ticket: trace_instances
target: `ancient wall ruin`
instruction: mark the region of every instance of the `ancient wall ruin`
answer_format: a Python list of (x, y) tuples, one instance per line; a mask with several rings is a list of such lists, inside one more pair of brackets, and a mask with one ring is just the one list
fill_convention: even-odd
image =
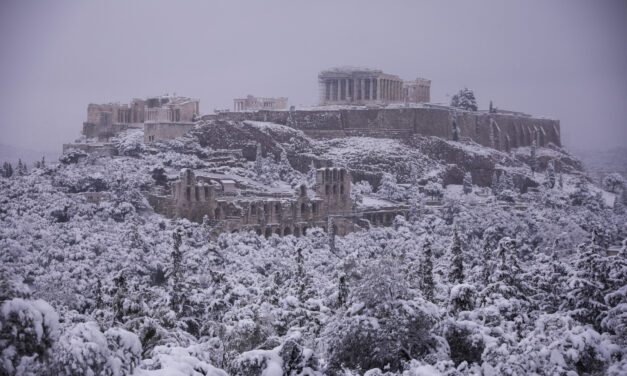
[(376, 108), (329, 110), (263, 111), (230, 113), (224, 113), (203, 116), (204, 120), (215, 119), (241, 121), (246, 120), (265, 121), (285, 125), (304, 131), (307, 135), (318, 138), (332, 138), (354, 136), (360, 136), (394, 138), (405, 138), (414, 135), (435, 136), (450, 140), (468, 138), (484, 146), (506, 151), (518, 146), (529, 146), (534, 139), (538, 146), (545, 146), (551, 143), (561, 147), (559, 120), (540, 118), (522, 115), (475, 112), (471, 112), (445, 107), (441, 108), (429, 107), (411, 107), (406, 108)]

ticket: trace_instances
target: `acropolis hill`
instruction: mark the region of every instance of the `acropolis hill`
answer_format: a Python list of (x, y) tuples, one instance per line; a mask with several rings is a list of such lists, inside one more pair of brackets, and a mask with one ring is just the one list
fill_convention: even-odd
[[(560, 121), (509, 111), (472, 111), (429, 103), (431, 81), (421, 78), (408, 82), (379, 70), (338, 68), (321, 72), (319, 76), (319, 106), (307, 108), (287, 108), (288, 98), (248, 96), (234, 99), (234, 111), (225, 110), (201, 116), (198, 100), (174, 95), (134, 99), (128, 104), (88, 105), (88, 120), (83, 125), (84, 142), (64, 145), (64, 150), (70, 154), (76, 149), (101, 155), (130, 155), (118, 136), (130, 132), (141, 132), (142, 148), (157, 154), (171, 140), (177, 139), (177, 153), (191, 140), (190, 153), (202, 160), (199, 168), (173, 169), (164, 164), (161, 181), (146, 193), (152, 208), (165, 216), (210, 223), (215, 234), (249, 229), (265, 236), (294, 234), (298, 236), (315, 227), (330, 228), (342, 235), (359, 229), (377, 225), (390, 225), (397, 215), (408, 217), (411, 209), (401, 202), (366, 197), (363, 205), (352, 202), (352, 184), (367, 181), (376, 191), (382, 183), (384, 173), (391, 173), (402, 183), (418, 184), (422, 187), (435, 179), (443, 186), (462, 183), (465, 174), (470, 174), (473, 184), (485, 187), (490, 185), (494, 175), (502, 175), (507, 168), (517, 168), (516, 172), (507, 174), (521, 193), (538, 185), (531, 173), (521, 172), (521, 163), (527, 163), (525, 154), (518, 151), (530, 146), (546, 147), (554, 153), (560, 170), (577, 170), (579, 166), (560, 150)], [(290, 184), (270, 187), (278, 177), (267, 177), (267, 169), (281, 171)], [(352, 160), (337, 160), (333, 155), (342, 152), (342, 148), (353, 152)], [(549, 160), (540, 158), (537, 168), (545, 168)], [(297, 178), (298, 173), (309, 175), (307, 184)], [(203, 151), (193, 151), (197, 144)]]
[(487, 112), (472, 112), (453, 107), (429, 104), (431, 81), (421, 78), (411, 81), (404, 81), (394, 75), (387, 74), (379, 70), (360, 68), (336, 68), (319, 73), (319, 88), (320, 106), (306, 109), (287, 109), (287, 98), (256, 98), (250, 95), (246, 98), (234, 100), (235, 112), (220, 111), (210, 115), (199, 116), (199, 100), (175, 96), (165, 96), (132, 100), (130, 104), (89, 105), (88, 118), (83, 127), (83, 134), (89, 138), (95, 138), (104, 141), (124, 129), (139, 127), (144, 129), (145, 143), (179, 137), (191, 129), (197, 120), (262, 121), (284, 125), (304, 131), (307, 135), (318, 138), (332, 138), (354, 136), (393, 138), (406, 138), (412, 135), (434, 136), (454, 140), (468, 138), (483, 146), (505, 151), (522, 146), (530, 146), (534, 139), (539, 147), (550, 143), (561, 146), (559, 120), (540, 118), (518, 112), (505, 111)]

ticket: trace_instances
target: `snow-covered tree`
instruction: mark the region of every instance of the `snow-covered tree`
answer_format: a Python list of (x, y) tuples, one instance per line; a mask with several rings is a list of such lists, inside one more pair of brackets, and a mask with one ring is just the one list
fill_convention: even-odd
[(429, 301), (434, 301), (434, 295), (435, 285), (433, 277), (433, 263), (432, 256), (431, 243), (428, 238), (424, 243), (422, 247), (423, 251), (420, 264), (420, 287), (422, 292), (425, 299)]
[(19, 298), (13, 298), (2, 303), (0, 310), (0, 374), (6, 375), (25, 374), (29, 369), (33, 371), (47, 361), (52, 349), (60, 334), (59, 323), (59, 317), (53, 308), (46, 302), (42, 300), (31, 300)]
[(468, 111), (477, 111), (477, 105), (474, 93), (473, 91), (467, 88), (463, 88), (456, 94), (451, 98), (451, 107), (461, 108)]
[(13, 174), (13, 168), (11, 164), (12, 163), (6, 162), (3, 163), (2, 173), (2, 177), (6, 178), (10, 178)]
[(566, 297), (566, 306), (570, 315), (579, 321), (585, 324), (590, 324), (599, 329), (602, 318), (602, 314), (607, 308), (604, 298), (604, 292), (606, 288), (607, 274), (607, 268), (604, 258), (601, 254), (604, 251), (599, 247), (592, 244), (581, 244), (578, 248), (577, 255), (572, 264), (572, 274), (569, 278), (568, 283), (568, 289)]
[(432, 199), (439, 200), (444, 196), (444, 192), (443, 188), (441, 184), (436, 182), (430, 181), (424, 187), (424, 193), (428, 196), (432, 198)]
[(621, 174), (617, 173), (612, 173), (607, 175), (603, 178), (602, 185), (604, 189), (610, 192), (614, 193), (618, 193), (626, 188), (626, 183), (624, 178)]
[(461, 241), (458, 234), (456, 227), (453, 233), (453, 241), (451, 249), (451, 264), (449, 274), (449, 281), (452, 283), (459, 284), (464, 282), (464, 275), (463, 254), (462, 250)]
[(388, 173), (383, 172), (381, 181), (378, 193), (381, 197), (391, 200), (401, 200), (404, 196), (404, 189), (398, 185), (397, 180), (395, 175)]

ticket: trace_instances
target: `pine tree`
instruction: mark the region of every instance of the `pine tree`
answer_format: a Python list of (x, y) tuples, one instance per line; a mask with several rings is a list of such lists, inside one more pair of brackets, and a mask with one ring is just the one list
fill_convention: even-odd
[(453, 233), (453, 244), (451, 250), (451, 269), (449, 274), (449, 278), (450, 282), (456, 284), (463, 283), (464, 279), (463, 255), (461, 246), (461, 242), (456, 227)]
[(95, 295), (95, 308), (98, 309), (102, 309), (104, 305), (103, 296), (102, 297), (103, 293), (102, 283), (100, 279), (97, 280)]
[(296, 260), (297, 270), (296, 272), (298, 291), (297, 291), (300, 302), (305, 302), (309, 296), (308, 297), (308, 292), (310, 281), (308, 276), (305, 270), (304, 262), (304, 258), (302, 248), (298, 248), (296, 255)]
[(383, 197), (387, 199), (394, 200), (399, 200), (403, 198), (403, 193), (400, 187), (397, 182), (396, 176), (392, 174), (384, 172), (382, 176), (381, 182), (379, 190), (379, 194)]
[(450, 106), (452, 107), (461, 108), (468, 111), (477, 111), (477, 106), (475, 97), (473, 91), (467, 88), (462, 89), (456, 94), (451, 98), (451, 102)]
[(560, 190), (563, 190), (563, 175), (561, 171), (560, 172), (558, 176), (558, 185)]
[(127, 280), (125, 274), (125, 270), (121, 270), (118, 274), (114, 279), (115, 291), (113, 302), (114, 322), (119, 324), (123, 323), (124, 315), (124, 303), (128, 295), (128, 289)]
[(20, 176), (22, 176), (26, 174), (26, 168), (25, 164), (22, 163), (21, 159), (18, 159), (17, 171), (17, 175)]
[(339, 276), (338, 289), (338, 305), (341, 307), (345, 305), (347, 301), (349, 293), (347, 282), (347, 277), (344, 273)]
[(603, 250), (592, 243), (582, 244), (578, 247), (578, 253), (572, 264), (573, 269), (573, 273), (568, 281), (569, 290), (567, 293), (567, 301), (566, 305), (569, 310), (570, 315), (584, 324), (592, 324), (598, 330), (600, 326), (600, 321), (601, 315), (607, 308), (604, 300), (604, 296), (606, 276), (606, 270), (602, 254)]
[(466, 172), (463, 179), (463, 192), (466, 194), (468, 194), (472, 192), (472, 177), (470, 173), (471, 172)]
[(181, 230), (179, 229), (173, 232), (173, 250), (171, 254), (171, 269), (168, 277), (171, 279), (171, 292), (170, 307), (177, 315), (181, 315), (183, 310), (183, 300), (182, 295), (183, 291), (182, 280), (183, 276), (182, 265), (182, 250), (181, 252), (182, 237)]
[(4, 162), (2, 172), (2, 176), (6, 178), (10, 178), (13, 174), (13, 168), (10, 162)]
[(420, 286), (421, 290), (425, 298), (430, 301), (433, 301), (434, 297), (434, 292), (433, 267), (432, 252), (431, 247), (431, 243), (428, 238), (423, 245), (423, 253), (421, 262), (420, 267), (420, 279), (421, 277)]

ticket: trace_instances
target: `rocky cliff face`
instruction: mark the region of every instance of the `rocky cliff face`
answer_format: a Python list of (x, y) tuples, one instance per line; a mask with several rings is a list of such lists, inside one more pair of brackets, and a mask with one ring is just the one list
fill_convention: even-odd
[(261, 144), (264, 156), (271, 154), (278, 158), (284, 150), (293, 168), (305, 173), (313, 161), (316, 167), (331, 166), (345, 166), (351, 170), (354, 181), (366, 180), (376, 188), (384, 172), (395, 174), (400, 183), (409, 183), (412, 168), (422, 181), (437, 180), (444, 185), (461, 184), (465, 173), (470, 172), (474, 184), (489, 187), (495, 170), (499, 174), (506, 171), (512, 175), (515, 184), (523, 191), (538, 184), (543, 176), (537, 173), (545, 170), (549, 161), (553, 160), (557, 171), (571, 173), (583, 171), (581, 163), (561, 148), (554, 146), (537, 148), (535, 165), (536, 173), (531, 170), (532, 160), (530, 147), (515, 148), (509, 153), (482, 146), (469, 139), (451, 141), (436, 137), (415, 136), (405, 139), (358, 137), (350, 137), (316, 140), (291, 127), (265, 122), (208, 120), (196, 127), (190, 134), (201, 146), (216, 149), (241, 149), (244, 156), (251, 161), (255, 159), (257, 143)]

